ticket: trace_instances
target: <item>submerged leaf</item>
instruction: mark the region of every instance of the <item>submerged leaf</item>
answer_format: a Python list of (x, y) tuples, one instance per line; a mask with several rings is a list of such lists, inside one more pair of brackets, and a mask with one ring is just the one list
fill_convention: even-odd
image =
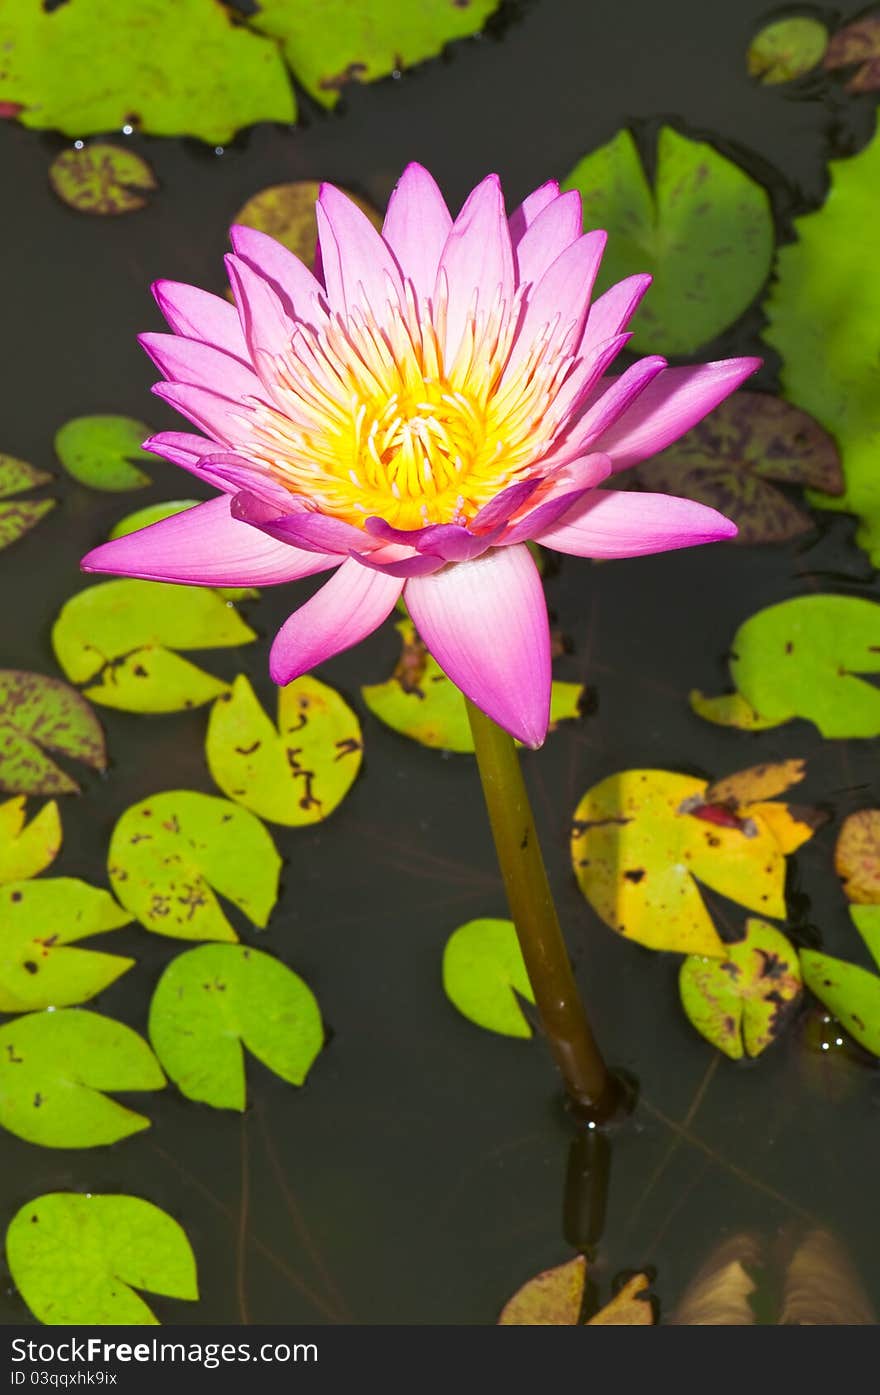
[(264, 929), (276, 901), (281, 861), (269, 833), (252, 813), (226, 800), (190, 791), (166, 791), (134, 805), (123, 813), (112, 832), (108, 854), (108, 873), (118, 900), (150, 931), (180, 939), (236, 941), (238, 937), (223, 912), (215, 891), (238, 907), (254, 925)]
[[(833, 595), (800, 596), (759, 611), (738, 628), (731, 645), (730, 669), (737, 691), (730, 711), (714, 709), (713, 703), (724, 704), (727, 699), (705, 699), (701, 693), (691, 693), (691, 706), (703, 717), (729, 725), (776, 726), (798, 717), (813, 721), (825, 738), (871, 737), (880, 734), (880, 691), (856, 675), (880, 672), (880, 605), (865, 598)], [(736, 705), (736, 697), (742, 700), (742, 709)], [(758, 722), (748, 719), (751, 711)], [(741, 710), (747, 721), (739, 721)]]
[(511, 920), (477, 919), (458, 927), (449, 938), (444, 949), (442, 971), (444, 989), (448, 998), (463, 1015), (479, 1026), (509, 1036), (528, 1039), (532, 1034), (532, 1030), (517, 1001), (517, 993), (534, 1004), (534, 996), (520, 948), (514, 924)]
[(278, 690), (278, 723), (277, 730), (259, 702), (247, 677), (238, 675), (231, 690), (212, 706), (206, 741), (206, 758), (213, 778), (225, 794), (268, 821), (290, 826), (310, 825), (328, 817), (342, 802), (358, 773), (363, 753), (359, 720), (337, 692), (308, 674)]
[(498, 1325), (579, 1325), (586, 1274), (586, 1260), (581, 1254), (568, 1262), (541, 1272), (522, 1286), (505, 1305), (498, 1320)]
[(136, 466), (135, 461), (149, 461), (153, 458), (140, 445), (151, 434), (149, 426), (130, 418), (110, 415), (95, 415), (72, 418), (56, 432), (54, 443), (56, 453), (64, 469), (80, 483), (94, 489), (113, 492), (127, 491), (144, 487), (151, 483), (151, 478)]
[(107, 142), (97, 142), (83, 147), (64, 150), (55, 157), (49, 169), (49, 180), (54, 191), (63, 202), (77, 211), (95, 215), (117, 215), (139, 210), (147, 204), (150, 195), (158, 186), (153, 170), (147, 162), (133, 150)]
[(73, 689), (59, 680), (39, 674), (15, 670), (0, 670), (0, 792), (53, 795), (78, 792), (77, 783), (48, 757), (46, 750), (78, 760), (100, 771), (106, 769), (106, 753), (103, 732), (89, 704)]
[(157, 1318), (134, 1289), (169, 1297), (193, 1301), (199, 1297), (194, 1256), (185, 1232), (170, 1215), (147, 1201), (134, 1196), (63, 1193), (46, 1193), (23, 1205), (13, 1218), (6, 1233), (6, 1254), (11, 1276), (24, 1302), (39, 1321), (47, 1325), (157, 1325)]
[(718, 960), (691, 955), (682, 963), (679, 979), (681, 1000), (686, 1014), (698, 1032), (732, 1059), (758, 1056), (780, 1035), (801, 995), (802, 989), (796, 950), (782, 933), (760, 920), (749, 918), (746, 923), (745, 939), (727, 945), (727, 958)]
[[(0, 504), (0, 550), (11, 545), (31, 529), (54, 508), (57, 501), (50, 498), (35, 500), (26, 500)], [(52, 479), (51, 475), (11, 456), (0, 454), (0, 500), (4, 500), (25, 490), (45, 484)]]
[(705, 142), (693, 141), (664, 125), (658, 137), (655, 188), (650, 187), (631, 132), (623, 129), (611, 142), (583, 158), (567, 178), (564, 186), (582, 192), (585, 228), (607, 228), (609, 239), (597, 288), (602, 290), (633, 273), (653, 273), (654, 283), (633, 324), (632, 347), (642, 353), (690, 354), (729, 326), (745, 310), (762, 287), (770, 271), (775, 239), (768, 195), (745, 172)]
[(70, 1148), (92, 1147), (112, 1143), (149, 1127), (149, 1120), (109, 1098), (102, 1091), (149, 1091), (163, 1088), (166, 1081), (148, 1044), (126, 1025), (80, 1008), (31, 1013), (0, 1026), (0, 1125), (25, 1140), (45, 1147)]
[(847, 92), (856, 93), (871, 92), (880, 89), (880, 15), (874, 14), (865, 16), (837, 31), (831, 39), (824, 60), (824, 67), (829, 70), (853, 67), (857, 70), (849, 78), (846, 85)]
[(318, 1003), (304, 981), (280, 961), (256, 949), (239, 945), (205, 945), (177, 956), (164, 971), (150, 1005), (149, 1032), (154, 1049), (168, 1075), (186, 1097), (220, 1108), (244, 1110), (246, 1103), (244, 1047), (289, 1084), (302, 1085), (325, 1040)]
[(877, 1325), (876, 1313), (848, 1256), (838, 1240), (829, 1231), (813, 1230), (807, 1233), (796, 1249), (787, 1267), (778, 1325)]
[(758, 1240), (750, 1234), (738, 1234), (720, 1244), (688, 1285), (677, 1307), (666, 1321), (671, 1325), (754, 1325), (757, 1320), (750, 1300), (757, 1287), (751, 1272), (760, 1267), (762, 1259), (761, 1246)]
[(0, 883), (29, 879), (36, 876), (52, 863), (61, 847), (62, 831), (58, 806), (54, 801), (47, 803), (25, 828), (25, 796), (20, 796), (0, 804)]
[(763, 27), (754, 38), (748, 49), (747, 64), (749, 75), (768, 85), (788, 82), (809, 72), (820, 62), (828, 44), (828, 31), (820, 21), (807, 16), (794, 16), (775, 21)]
[[(231, 223), (247, 226), (265, 233), (283, 244), (310, 268), (314, 267), (317, 242), (317, 228), (316, 205), (321, 187), (318, 181), (299, 181), (270, 186), (261, 190), (247, 201), (233, 218)], [(381, 214), (368, 202), (349, 190), (342, 189), (343, 193), (363, 211), (377, 229), (381, 230), (383, 219)]]

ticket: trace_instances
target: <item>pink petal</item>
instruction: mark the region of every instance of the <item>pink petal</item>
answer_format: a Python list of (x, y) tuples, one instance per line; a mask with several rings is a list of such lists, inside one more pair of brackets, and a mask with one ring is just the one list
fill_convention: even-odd
[(280, 512), (271, 502), (245, 491), (238, 495), (233, 504), (233, 516), (262, 529), (281, 542), (310, 551), (333, 552), (346, 555), (352, 550), (369, 550), (370, 538), (360, 529), (344, 521), (309, 510), (288, 494), (289, 511)]
[(143, 579), (216, 586), (271, 585), (298, 579), (339, 564), (339, 557), (303, 552), (270, 539), (262, 532), (230, 517), (230, 498), (221, 496), (94, 549), (80, 563), (84, 571), (125, 575)]
[(263, 395), (260, 379), (237, 358), (207, 344), (174, 335), (147, 333), (137, 336), (140, 343), (167, 380), (200, 386), (218, 391), (231, 398), (243, 398)]
[(561, 195), (558, 181), (550, 180), (528, 195), (521, 205), (509, 217), (509, 227), (512, 244), (516, 247), (537, 216), (551, 203)]
[(689, 430), (735, 390), (743, 381), (760, 367), (762, 359), (750, 357), (718, 361), (692, 367), (668, 368), (653, 380), (611, 427), (593, 440), (595, 447), (613, 457), (615, 471), (626, 468), (662, 450)]
[(349, 555), (357, 559), (362, 565), (398, 578), (406, 578), (430, 574), (448, 565), (443, 557), (419, 553), (413, 554), (411, 548), (391, 545), (369, 553), (353, 550)]
[(165, 319), (175, 332), (186, 337), (200, 339), (232, 354), (244, 361), (248, 360), (248, 350), (235, 308), (226, 300), (196, 287), (168, 280), (155, 281), (151, 289)]
[(242, 429), (241, 419), (246, 410), (240, 403), (204, 388), (186, 384), (168, 383), (163, 382), (153, 385), (152, 392), (168, 403), (194, 424), (202, 429), (223, 445), (232, 445), (234, 436), (241, 435)]
[[(560, 387), (554, 400), (553, 409), (561, 425), (553, 440), (561, 438), (568, 426), (592, 399), (606, 370), (632, 337), (630, 333), (624, 333), (590, 350), (586, 355), (575, 362), (569, 374)], [(569, 459), (583, 453), (584, 447), (580, 442), (575, 450), (565, 449), (569, 445), (567, 436), (559, 453), (554, 448), (547, 458), (557, 464), (562, 459)]]
[(500, 535), (501, 528), (482, 536), (476, 536), (467, 528), (458, 524), (430, 524), (415, 530), (405, 530), (393, 528), (380, 518), (373, 517), (366, 520), (367, 531), (373, 536), (382, 538), (391, 543), (401, 544), (445, 561), (460, 561), (469, 560), (487, 550)]
[(608, 428), (614, 424), (645, 389), (666, 367), (666, 360), (658, 355), (638, 360), (615, 379), (603, 378), (594, 385), (581, 404), (581, 414), (555, 448), (549, 458), (555, 461), (577, 456), (591, 446)]
[(247, 343), (251, 360), (255, 362), (258, 351), (273, 355), (285, 353), (289, 349), (295, 326), (271, 284), (245, 261), (233, 255), (227, 255), (224, 260)]
[(616, 335), (627, 326), (653, 279), (650, 274), (637, 274), (618, 282), (594, 301), (590, 308), (580, 349), (582, 353)]
[(319, 591), (287, 620), (275, 637), (270, 656), (270, 672), (274, 682), (283, 686), (331, 657), (356, 644), (373, 632), (390, 614), (403, 588), (403, 580), (366, 567), (354, 558), (349, 558)]
[(551, 674), (549, 625), (541, 580), (526, 546), (494, 549), (473, 561), (451, 565), (432, 576), (407, 581), (405, 599), (417, 631), (444, 672), (469, 698), (497, 723), (532, 748), (541, 745), (546, 735), (549, 719)]
[(593, 490), (611, 474), (612, 463), (609, 457), (601, 454), (592, 454), (570, 462), (545, 481), (536, 502), (530, 502), (509, 526), (503, 536), (504, 546), (532, 539), (552, 525), (588, 492)]
[(472, 523), (472, 527), (480, 530), (491, 529), (498, 525), (503, 525), (521, 508), (540, 486), (542, 482), (541, 477), (518, 481), (501, 491), (477, 512)]
[(538, 543), (561, 552), (593, 558), (625, 558), (672, 550), (733, 537), (737, 532), (736, 525), (714, 509), (687, 499), (636, 491), (599, 490), (577, 505), (555, 525), (535, 536)]
[[(245, 458), (233, 453), (219, 452), (215, 445), (213, 453), (203, 458), (199, 466), (199, 475), (211, 484), (227, 493), (244, 492), (262, 502), (262, 506), (274, 518), (291, 507), (292, 499), (290, 492), (274, 478)], [(254, 522), (236, 509), (233, 516), (247, 522)]]
[(323, 306), (324, 288), (304, 263), (276, 239), (260, 231), (241, 225), (233, 225), (230, 229), (230, 237), (236, 256), (247, 264), (263, 279), (269, 281), (288, 315), (307, 324), (314, 325), (327, 319)]
[(387, 301), (396, 297), (403, 300), (403, 286), (398, 266), (390, 249), (362, 210), (332, 185), (322, 184), (316, 210), (324, 276), (330, 307), (336, 312), (359, 310), (368, 318), (381, 318)]
[(562, 252), (580, 237), (583, 231), (581, 195), (573, 190), (557, 197), (540, 212), (516, 246), (515, 253), (519, 284), (526, 282), (536, 284)]
[(417, 163), (411, 163), (404, 171), (391, 196), (384, 222), (382, 236), (395, 255), (402, 271), (411, 280), (418, 299), (433, 297), (440, 258), (452, 226), (452, 219), (439, 188), (430, 173)]
[(177, 465), (194, 473), (198, 473), (201, 459), (217, 451), (216, 442), (190, 433), (174, 431), (155, 433), (143, 443), (143, 448), (164, 458)]
[(488, 313), (499, 297), (509, 304), (512, 298), (515, 282), (512, 249), (500, 183), (496, 175), (490, 175), (472, 191), (452, 226), (440, 259), (435, 297), (447, 293), (446, 342), (446, 362), (453, 363), (469, 316), (476, 302), (478, 309)]
[(557, 257), (528, 296), (527, 303), (502, 381), (509, 379), (529, 353), (536, 338), (549, 326), (559, 325), (560, 329), (569, 332), (572, 349), (579, 343), (588, 312), (590, 297), (607, 239), (606, 232), (596, 231), (580, 236)]

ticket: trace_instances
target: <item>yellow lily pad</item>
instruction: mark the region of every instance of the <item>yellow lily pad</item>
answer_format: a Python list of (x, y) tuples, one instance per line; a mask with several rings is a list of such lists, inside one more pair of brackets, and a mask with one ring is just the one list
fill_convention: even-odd
[[(587, 1269), (586, 1259), (579, 1254), (572, 1260), (541, 1272), (522, 1286), (506, 1304), (498, 1320), (498, 1325), (580, 1325)], [(648, 1291), (649, 1281), (647, 1275), (639, 1273), (629, 1279), (612, 1300), (584, 1325), (654, 1325), (654, 1314)]]
[(61, 847), (62, 829), (58, 807), (55, 801), (47, 802), (26, 827), (25, 796), (20, 796), (0, 804), (0, 883), (29, 879), (36, 876), (52, 863)]

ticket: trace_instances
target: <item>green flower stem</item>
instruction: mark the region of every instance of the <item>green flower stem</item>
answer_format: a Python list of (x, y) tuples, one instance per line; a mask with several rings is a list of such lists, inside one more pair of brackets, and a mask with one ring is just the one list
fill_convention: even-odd
[(581, 1117), (596, 1125), (609, 1119), (616, 1110), (621, 1094), (620, 1084), (608, 1070), (596, 1044), (576, 984), (552, 896), (532, 812), (513, 738), (466, 699), (482, 786), (508, 902), (544, 1031), (572, 1104)]

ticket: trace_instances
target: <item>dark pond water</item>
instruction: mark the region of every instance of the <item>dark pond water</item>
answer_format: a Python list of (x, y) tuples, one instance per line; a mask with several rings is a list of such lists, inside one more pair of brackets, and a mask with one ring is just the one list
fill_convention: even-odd
[[(51, 1190), (126, 1192), (146, 1196), (182, 1221), (199, 1258), (201, 1305), (154, 1300), (161, 1321), (491, 1324), (505, 1298), (529, 1275), (572, 1254), (562, 1228), (570, 1134), (543, 1045), (499, 1039), (468, 1024), (443, 998), (440, 953), (451, 929), (471, 917), (505, 913), (472, 761), (423, 750), (388, 731), (363, 711), (358, 686), (388, 675), (398, 647), (390, 627), (321, 671), (362, 712), (367, 750), (363, 774), (339, 812), (323, 828), (273, 831), (286, 860), (282, 899), (266, 933), (238, 928), (293, 966), (316, 991), (333, 1038), (299, 1092), (248, 1060), (250, 1106), (243, 1118), (187, 1103), (173, 1088), (141, 1100), (153, 1128), (117, 1146), (83, 1152), (42, 1150), (3, 1136), (3, 1225), (26, 1199)], [(722, 1238), (749, 1229), (771, 1244), (819, 1223), (837, 1235), (872, 1293), (880, 1295), (880, 1260), (869, 1224), (876, 1191), (877, 1074), (855, 1050), (819, 1052), (814, 1007), (757, 1064), (733, 1065), (700, 1040), (680, 1012), (676, 957), (622, 943), (593, 915), (574, 883), (568, 853), (569, 821), (580, 794), (605, 774), (638, 765), (715, 775), (788, 755), (809, 758), (805, 797), (825, 803), (835, 818), (794, 860), (789, 934), (854, 959), (854, 937), (830, 860), (840, 816), (876, 801), (877, 748), (863, 742), (825, 742), (804, 722), (753, 735), (714, 728), (689, 713), (687, 690), (727, 688), (724, 651), (737, 625), (762, 606), (818, 588), (871, 596), (877, 592), (848, 518), (822, 515), (815, 535), (797, 547), (717, 548), (602, 566), (565, 558), (546, 580), (549, 604), (571, 647), (556, 675), (589, 683), (596, 710), (559, 731), (525, 766), (578, 975), (609, 1058), (639, 1079), (642, 1098), (633, 1120), (613, 1141), (606, 1219), (592, 1274), (605, 1298), (619, 1272), (650, 1265), (662, 1313), (669, 1313), (692, 1274)], [(588, 4), (538, 0), (506, 10), (502, 29), (400, 79), (349, 91), (339, 114), (309, 113), (299, 129), (255, 128), (219, 156), (189, 141), (139, 139), (163, 189), (146, 211), (112, 221), (74, 215), (53, 199), (45, 170), (60, 141), (0, 123), (5, 195), (2, 449), (53, 469), (52, 434), (68, 417), (101, 410), (176, 425), (148, 389), (153, 373), (134, 341), (137, 330), (160, 327), (147, 288), (158, 275), (220, 287), (226, 225), (237, 208), (262, 186), (297, 178), (330, 178), (383, 204), (403, 164), (416, 157), (432, 169), (455, 204), (487, 170), (500, 172), (510, 203), (633, 121), (646, 131), (662, 120), (714, 141), (770, 186), (783, 238), (792, 215), (822, 200), (829, 154), (856, 149), (872, 131), (871, 101), (844, 99), (838, 83), (806, 99), (749, 82), (743, 52), (766, 8), (756, 1)], [(153, 488), (126, 499), (59, 482), (64, 502), (30, 538), (0, 555), (2, 664), (55, 674), (49, 627), (63, 600), (86, 583), (77, 561), (129, 507), (192, 492), (178, 471), (157, 461)], [(107, 837), (123, 808), (155, 791), (178, 787), (215, 792), (202, 757), (206, 711), (151, 719), (101, 710), (113, 763), (106, 778), (86, 778), (82, 798), (64, 801), (65, 847), (53, 870), (104, 885)], [(136, 956), (139, 966), (97, 1001), (98, 1009), (144, 1030), (150, 992), (180, 945), (135, 929), (118, 932), (113, 949)], [(758, 311), (701, 356), (764, 351), (760, 387), (774, 388), (776, 363), (760, 342)], [(267, 702), (266, 645), (216, 653), (217, 672), (245, 671)], [(312, 582), (265, 594), (247, 615), (267, 637)], [(2, 1320), (23, 1321), (28, 1314), (8, 1281), (0, 1297)]]

